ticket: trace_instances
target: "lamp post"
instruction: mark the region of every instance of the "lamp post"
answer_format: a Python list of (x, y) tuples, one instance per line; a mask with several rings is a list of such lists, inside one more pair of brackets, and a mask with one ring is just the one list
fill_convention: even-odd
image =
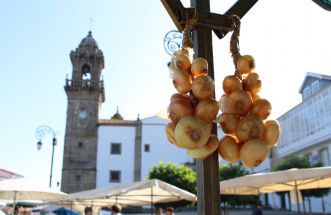
[(45, 137), (48, 134), (52, 135), (52, 151), (51, 164), (50, 177), (49, 186), (51, 189), (52, 179), (53, 164), (54, 156), (54, 149), (55, 145), (57, 145), (56, 133), (55, 132), (51, 127), (43, 125), (38, 127), (35, 132), (35, 135), (38, 141), (37, 144), (37, 149), (40, 150), (42, 146), (42, 141)]

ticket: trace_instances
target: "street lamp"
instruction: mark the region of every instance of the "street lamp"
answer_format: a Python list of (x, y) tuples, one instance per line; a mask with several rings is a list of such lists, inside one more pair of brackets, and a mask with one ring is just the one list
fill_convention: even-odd
[(57, 145), (56, 133), (55, 132), (51, 127), (43, 125), (38, 127), (35, 132), (35, 135), (38, 141), (37, 144), (37, 149), (40, 150), (41, 150), (42, 145), (42, 141), (48, 133), (49, 134), (53, 136), (52, 141), (52, 151), (51, 164), (50, 177), (49, 186), (51, 189), (52, 179), (53, 164), (54, 156), (54, 149), (55, 145)]

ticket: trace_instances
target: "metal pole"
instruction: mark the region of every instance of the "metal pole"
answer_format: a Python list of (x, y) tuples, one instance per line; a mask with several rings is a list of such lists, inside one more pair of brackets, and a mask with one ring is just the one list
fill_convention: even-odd
[[(218, 153), (216, 150), (214, 153), (204, 160), (196, 160), (197, 175), (198, 199), (197, 206), (198, 204), (198, 215), (221, 215), (220, 204), (220, 199), (219, 176), (219, 166)], [(214, 80), (213, 50), (212, 41), (212, 30), (206, 28), (198, 27), (193, 30), (194, 52), (195, 58), (200, 57), (205, 58), (208, 62), (208, 75)], [(209, 0), (191, 0), (191, 7), (195, 8), (198, 10), (209, 12), (210, 10), (210, 4)], [(212, 135), (213, 134), (217, 135), (217, 130), (216, 125), (217, 124), (213, 123)]]
[(298, 214), (301, 214), (299, 202), (299, 193), (297, 192), (299, 192), (297, 188), (297, 183), (295, 180), (295, 188), (296, 198), (297, 204)]
[(53, 166), (54, 154), (54, 150), (55, 144), (54, 144), (56, 140), (54, 139), (56, 138), (53, 138), (52, 149), (51, 165), (50, 175), (50, 179), (49, 186), (51, 189), (52, 181), (52, 176)]

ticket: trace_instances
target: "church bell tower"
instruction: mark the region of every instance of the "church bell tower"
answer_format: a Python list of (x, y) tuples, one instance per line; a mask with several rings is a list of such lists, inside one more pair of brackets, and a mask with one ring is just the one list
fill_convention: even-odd
[(71, 51), (70, 56), (73, 68), (71, 80), (67, 78), (64, 88), (68, 99), (65, 137), (62, 174), (61, 191), (69, 193), (96, 188), (96, 171), (97, 149), (97, 133), (99, 106), (105, 101), (103, 81), (100, 78), (101, 72), (104, 67), (104, 57), (102, 52), (98, 47), (97, 43), (93, 37), (90, 31), (87, 36), (81, 42), (75, 51)]

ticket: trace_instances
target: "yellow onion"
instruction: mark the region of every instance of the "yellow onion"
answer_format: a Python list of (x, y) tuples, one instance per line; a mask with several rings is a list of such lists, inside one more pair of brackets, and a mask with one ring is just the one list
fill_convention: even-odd
[(246, 141), (250, 139), (259, 138), (263, 136), (264, 131), (264, 127), (263, 122), (259, 116), (255, 114), (249, 114), (239, 121), (236, 128), (236, 136), (242, 141)]
[(166, 134), (168, 139), (171, 143), (176, 144), (176, 141), (174, 135), (176, 124), (172, 122), (170, 122), (170, 124), (169, 122), (165, 128)]
[(228, 95), (227, 94), (223, 94), (220, 99), (219, 101), (219, 105), (220, 109), (223, 113), (230, 113), (231, 111), (230, 104), (230, 100)]
[(241, 57), (240, 57), (237, 63), (237, 70), (238, 70), (240, 74), (244, 74), (251, 73), (255, 68), (255, 61), (253, 57), (249, 55), (245, 55)]
[(269, 101), (265, 99), (259, 99), (254, 102), (252, 107), (251, 112), (260, 116), (262, 120), (267, 119), (268, 117), (271, 113), (272, 107)]
[(185, 54), (177, 54), (175, 55), (174, 55), (172, 59), (173, 59), (174, 64), (176, 68), (186, 71), (190, 70), (191, 64), (189, 56)]
[(202, 75), (195, 78), (192, 84), (192, 91), (195, 97), (200, 100), (202, 99), (213, 98), (215, 89), (214, 82), (209, 76)]
[(264, 134), (263, 138), (266, 143), (267, 143), (269, 148), (275, 146), (279, 138), (280, 134), (280, 127), (279, 123), (275, 120), (267, 120), (264, 125)]
[(221, 157), (228, 162), (231, 163), (237, 162), (239, 159), (240, 146), (237, 139), (233, 136), (227, 135), (220, 140), (219, 148), (218, 151)]
[(241, 162), (248, 168), (252, 168), (256, 167), (262, 163), (267, 156), (269, 151), (267, 145), (267, 143), (260, 139), (251, 139), (244, 143), (241, 148), (239, 154)]
[(190, 101), (190, 97), (187, 95), (179, 93), (177, 93), (173, 94), (170, 98), (170, 102), (172, 102), (178, 99), (183, 99), (189, 101)]
[(259, 96), (258, 94), (249, 93), (250, 97), (251, 96), (253, 103), (253, 105), (255, 101), (261, 98)]
[(177, 146), (188, 149), (195, 149), (203, 147), (207, 142), (209, 138), (211, 130), (211, 128), (205, 121), (198, 117), (194, 116), (185, 116), (180, 120), (176, 126), (175, 131), (175, 137)]
[(242, 82), (241, 81), (238, 77), (234, 75), (229, 75), (231, 76), (226, 76), (223, 81), (223, 89), (226, 94), (230, 94), (236, 90), (243, 90)]
[(202, 147), (197, 149), (188, 150), (187, 152), (190, 157), (198, 159), (203, 160), (206, 158), (216, 150), (219, 146), (219, 141), (216, 135), (210, 135), (209, 139), (206, 144)]
[(262, 82), (261, 81), (258, 74), (253, 72), (249, 74), (248, 74), (246, 78), (243, 82), (244, 88), (247, 92), (248, 91), (253, 94), (257, 94), (261, 89)]
[(192, 88), (192, 84), (191, 79), (187, 71), (182, 71), (184, 70), (177, 69), (173, 74), (173, 82), (174, 86), (177, 90), (180, 93), (185, 94), (189, 92)]
[(242, 90), (237, 90), (235, 91), (229, 95), (229, 101), (230, 113), (231, 113), (242, 116), (248, 113), (252, 105), (252, 99), (251, 97), (246, 91)]
[(197, 105), (195, 109), (195, 116), (197, 116), (201, 118), (207, 122), (209, 122), (213, 120), (217, 114), (219, 109), (218, 103), (215, 99), (209, 98), (211, 99), (205, 99), (200, 101)]
[(234, 134), (236, 129), (236, 127), (238, 123), (239, 119), (233, 114), (222, 113), (218, 118), (217, 121), (219, 122), (222, 129), (224, 133), (229, 134)]
[(197, 58), (193, 60), (191, 67), (191, 72), (193, 75), (194, 76), (207, 75), (208, 73), (208, 61), (207, 63), (206, 59), (202, 58)]
[(194, 113), (193, 107), (192, 106), (190, 100), (186, 99), (176, 99), (171, 102), (168, 108), (169, 118), (170, 118), (172, 122), (176, 123), (182, 118), (189, 115), (193, 115)]

